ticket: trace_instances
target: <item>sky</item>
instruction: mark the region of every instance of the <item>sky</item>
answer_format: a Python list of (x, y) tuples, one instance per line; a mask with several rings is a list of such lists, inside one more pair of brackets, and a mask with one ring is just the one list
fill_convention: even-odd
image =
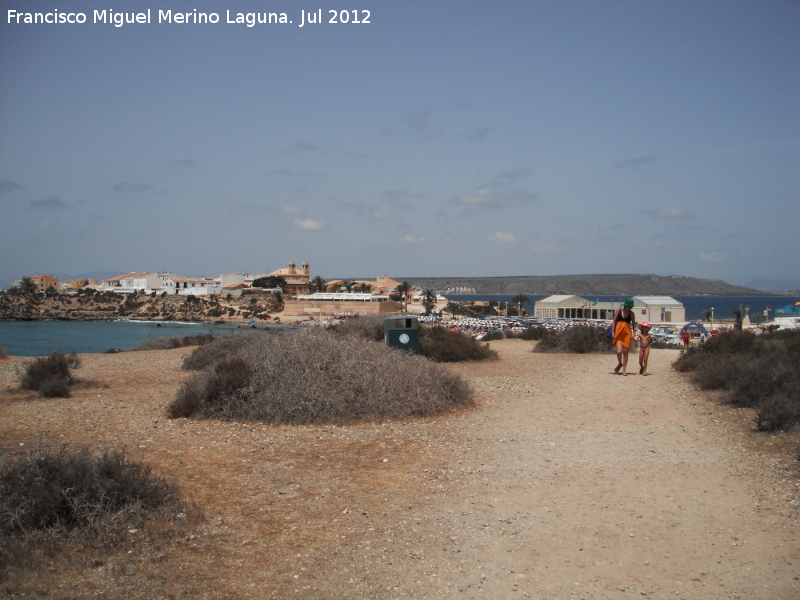
[[(356, 0), (344, 4), (288, 1), (0, 0), (0, 283), (40, 273), (167, 271), (189, 276), (238, 272), (263, 273), (304, 261), (325, 278), (649, 273), (722, 279), (736, 284), (761, 279), (800, 280), (800, 1), (594, 1)], [(9, 11), (54, 13), (85, 13), (86, 23), (26, 24)], [(140, 12), (151, 9), (151, 23), (94, 22), (95, 11)], [(159, 11), (218, 14), (218, 23), (159, 23)], [(241, 13), (285, 13), (286, 24), (227, 23)], [(322, 24), (302, 16), (320, 11)]]

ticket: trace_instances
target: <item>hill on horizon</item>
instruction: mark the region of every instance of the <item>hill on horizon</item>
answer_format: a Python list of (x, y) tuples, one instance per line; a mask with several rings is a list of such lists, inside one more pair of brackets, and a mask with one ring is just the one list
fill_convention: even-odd
[(753, 288), (735, 285), (716, 279), (703, 279), (685, 276), (670, 276), (630, 274), (587, 274), (581, 275), (531, 276), (481, 277), (410, 277), (394, 278), (403, 281), (407, 281), (413, 286), (442, 290), (459, 287), (474, 288), (477, 294), (502, 294), (506, 295), (523, 294), (539, 295), (560, 294), (591, 295), (670, 295), (687, 296), (698, 295), (721, 296), (756, 296), (769, 295), (764, 292)]

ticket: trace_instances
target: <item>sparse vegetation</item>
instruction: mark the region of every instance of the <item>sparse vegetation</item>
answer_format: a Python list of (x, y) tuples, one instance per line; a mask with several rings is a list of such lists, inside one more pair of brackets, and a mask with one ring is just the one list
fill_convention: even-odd
[(44, 554), (64, 556), (64, 552), (84, 555), (88, 548), (109, 548), (129, 537), (129, 531), (141, 529), (147, 521), (161, 514), (179, 512), (184, 509), (177, 487), (153, 475), (147, 466), (130, 460), (124, 451), (109, 451), (95, 455), (84, 449), (69, 453), (65, 447), (58, 450), (37, 450), (25, 456), (0, 455), (0, 579), (12, 570), (31, 567), (31, 562)]
[(683, 352), (674, 365), (675, 370), (690, 373), (694, 382), (703, 389), (728, 391), (727, 400), (735, 406), (750, 407), (756, 410), (756, 425), (758, 430), (764, 431), (787, 430), (800, 423), (800, 332), (788, 331), (757, 336), (748, 332), (732, 331), (722, 333), (698, 346), (694, 346)]
[(17, 373), (21, 388), (37, 391), (44, 397), (70, 397), (70, 388), (75, 381), (72, 375), (72, 370), (80, 367), (80, 359), (74, 352), (68, 355), (53, 351), (49, 356), (41, 357), (25, 362)]
[(212, 343), (206, 344), (197, 348), (185, 358), (182, 368), (186, 370), (194, 370), (198, 371), (215, 364), (242, 351), (244, 347), (257, 342), (261, 336), (272, 335), (281, 335), (267, 332), (248, 332), (227, 335), (217, 339)]
[(187, 346), (202, 346), (213, 341), (214, 336), (212, 332), (207, 334), (199, 334), (192, 336), (182, 336), (178, 335), (168, 336), (164, 336), (149, 338), (139, 343), (133, 350), (159, 350), (172, 349)]
[(374, 341), (384, 341), (384, 321), (388, 316), (384, 314), (372, 314), (349, 318), (333, 328), (334, 332), (352, 336), (365, 338)]
[(486, 344), (460, 332), (447, 329), (443, 327), (420, 327), (420, 351), (422, 355), (438, 362), (456, 362), (486, 360), (497, 360), (498, 354)]
[(508, 337), (513, 337), (515, 336), (505, 334), (507, 332), (497, 331), (487, 333), (482, 336), (480, 341), (485, 342), (502, 340)]
[(612, 352), (613, 348), (606, 335), (607, 328), (580, 325), (576, 325), (559, 331), (544, 329), (541, 333), (540, 341), (534, 348), (534, 352), (584, 353), (599, 352)]
[(3, 346), (0, 346), (0, 360), (4, 360), (10, 358), (10, 356), (7, 351)]
[[(497, 353), (484, 344), (467, 335), (440, 327), (429, 327), (422, 325), (419, 330), (420, 344), (420, 354), (437, 362), (460, 362), (474, 360), (491, 360), (497, 358)], [(384, 329), (383, 322), (386, 315), (368, 315), (355, 318), (348, 319), (334, 329), (338, 333), (344, 334), (348, 336), (364, 338), (375, 341), (384, 342)]]
[[(294, 424), (327, 423), (349, 423), (367, 420), (380, 420), (436, 414), (472, 404), (471, 391), (461, 378), (448, 374), (424, 358), (400, 353), (381, 344), (364, 344), (358, 337), (311, 331), (292, 336), (256, 334), (248, 336), (234, 335), (212, 342), (205, 353), (210, 356), (226, 355), (186, 382), (167, 409), (170, 417), (216, 418)], [(224, 351), (217, 353), (214, 345), (225, 346)]]

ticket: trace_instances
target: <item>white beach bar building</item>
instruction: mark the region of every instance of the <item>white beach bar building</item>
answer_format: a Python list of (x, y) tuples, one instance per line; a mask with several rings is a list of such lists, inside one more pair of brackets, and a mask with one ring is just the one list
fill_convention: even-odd
[[(594, 301), (575, 295), (552, 295), (536, 302), (534, 309), (534, 317), (542, 318), (611, 320), (624, 301)], [(668, 296), (633, 296), (634, 304), (633, 310), (636, 322), (667, 323), (681, 323), (685, 321), (685, 310), (683, 304)]]

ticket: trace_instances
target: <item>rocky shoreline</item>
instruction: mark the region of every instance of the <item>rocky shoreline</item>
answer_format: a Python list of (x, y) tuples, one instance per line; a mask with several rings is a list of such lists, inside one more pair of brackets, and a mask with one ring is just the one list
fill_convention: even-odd
[(0, 294), (0, 320), (17, 321), (59, 320), (64, 321), (111, 321), (119, 319), (127, 319), (147, 321), (238, 321), (254, 319), (263, 320), (282, 311), (282, 304), (279, 298), (272, 294), (251, 293), (238, 296), (229, 296), (127, 295), (108, 293), (92, 293), (66, 294), (37, 292), (29, 294)]

